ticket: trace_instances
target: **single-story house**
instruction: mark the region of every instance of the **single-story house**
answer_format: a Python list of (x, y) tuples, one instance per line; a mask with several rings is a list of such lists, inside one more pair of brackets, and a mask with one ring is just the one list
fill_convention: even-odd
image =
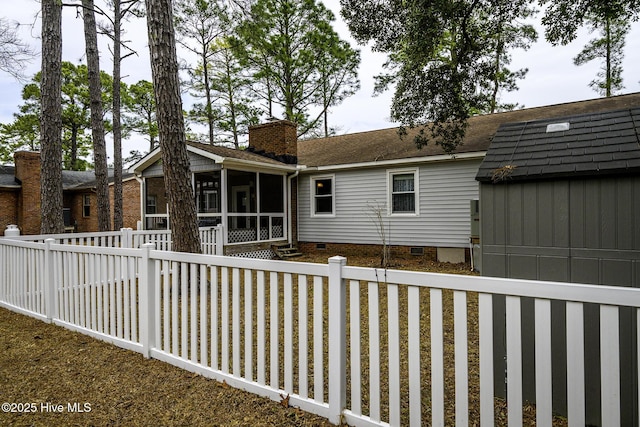
[[(22, 234), (39, 234), (41, 225), (40, 200), (40, 152), (19, 151), (14, 154), (14, 165), (0, 165), (0, 233), (11, 224), (17, 225)], [(91, 171), (66, 171), (62, 171), (63, 186), (63, 210), (65, 229), (69, 232), (88, 232), (98, 230), (97, 203), (95, 188), (95, 173)], [(140, 186), (133, 174), (125, 174), (123, 178), (123, 199), (124, 227), (136, 228), (140, 217)], [(112, 171), (110, 171), (110, 188), (111, 206), (113, 210), (113, 198)]]
[[(224, 224), (224, 241), (226, 254), (245, 254), (258, 257), (268, 257), (272, 256), (271, 245), (290, 242), (295, 234), (295, 215), (292, 203), (295, 198), (295, 186), (292, 182), (298, 171), (296, 160), (296, 125), (287, 121), (279, 121), (253, 127), (250, 136), (250, 149), (238, 150), (220, 146), (191, 142), (187, 142), (199, 227)], [(143, 228), (148, 229), (163, 229), (170, 228), (167, 203), (165, 191), (160, 148), (156, 148), (129, 169), (141, 182)]]
[[(248, 150), (238, 150), (192, 142), (188, 143), (199, 222), (203, 225), (223, 224), (225, 228), (225, 246), (228, 253), (266, 253), (273, 244), (287, 242), (296, 244), (304, 250), (357, 251), (378, 251), (382, 241), (377, 230), (384, 225), (386, 243), (399, 252), (423, 254), (443, 260), (459, 262), (468, 258), (472, 232), (472, 211), (480, 197), (476, 175), (497, 130), (502, 124), (608, 111), (640, 105), (640, 93), (471, 117), (465, 140), (452, 155), (444, 154), (440, 147), (431, 145), (419, 149), (414, 145), (412, 132), (402, 139), (395, 128), (308, 140), (296, 140), (295, 123), (279, 120), (250, 128)], [(143, 200), (143, 224), (145, 228), (166, 228), (168, 219), (162, 176), (160, 149), (156, 149), (129, 169), (141, 180)]]
[[(618, 105), (618, 109), (530, 121), (503, 124), (497, 131), (477, 174), (480, 185), (480, 243), (482, 254), (482, 274), (488, 276), (634, 287), (640, 287), (640, 103), (636, 102), (628, 106)], [(623, 349), (619, 360), (621, 376), (621, 425), (638, 425), (636, 314), (629, 308), (620, 311), (619, 337)], [(599, 308), (586, 305), (584, 310), (586, 421), (588, 425), (600, 426), (600, 341)], [(552, 305), (553, 385), (554, 410), (566, 414), (566, 332), (564, 303), (553, 301)], [(530, 300), (523, 303), (523, 353), (524, 399), (535, 401), (534, 344), (534, 307)], [(494, 363), (497, 371), (504, 371), (504, 324), (498, 322)], [(496, 316), (504, 316), (504, 301), (495, 301)], [(498, 391), (504, 393), (503, 384), (496, 383)]]

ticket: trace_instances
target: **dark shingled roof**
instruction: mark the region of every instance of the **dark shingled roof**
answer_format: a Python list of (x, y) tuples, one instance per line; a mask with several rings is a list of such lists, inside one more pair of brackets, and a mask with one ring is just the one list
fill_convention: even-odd
[[(96, 181), (95, 172), (92, 170), (84, 171), (80, 171), (62, 170), (62, 179), (63, 189), (67, 190), (74, 189), (78, 189), (91, 188), (95, 187)], [(113, 170), (111, 168), (108, 172), (109, 178), (112, 178), (113, 174)]]
[[(91, 170), (87, 171), (75, 171), (63, 170), (62, 173), (63, 189), (68, 190), (93, 189), (96, 185), (95, 173)], [(15, 166), (5, 165), (0, 165), (0, 187), (9, 188), (20, 188), (21, 184), (15, 177)], [(108, 169), (108, 175), (109, 181), (113, 183), (113, 169)], [(123, 173), (123, 179), (131, 178), (134, 175), (130, 173)]]
[(257, 162), (282, 166), (285, 166), (286, 164), (275, 159), (245, 150), (241, 150), (214, 145), (190, 141), (186, 143), (191, 146), (211, 153), (220, 157)]
[[(385, 129), (302, 141), (298, 142), (298, 163), (312, 167), (350, 164), (432, 156), (445, 154), (441, 147), (431, 144), (421, 149), (416, 148), (413, 138), (418, 129), (410, 130), (408, 136), (402, 139), (398, 135), (397, 128)], [(505, 123), (529, 121), (550, 118), (612, 110), (635, 107), (640, 105), (640, 93), (546, 106), (472, 117), (469, 121), (469, 125), (463, 144), (457, 148), (456, 153), (483, 152), (488, 150), (493, 136), (501, 125)]]
[[(63, 170), (63, 190), (69, 190), (92, 189), (97, 186), (97, 183), (94, 171), (69, 171)], [(114, 182), (114, 169), (108, 169), (108, 180), (110, 184)], [(126, 180), (133, 177), (135, 174), (123, 171), (122, 179)]]
[[(529, 180), (565, 177), (598, 176), (616, 174), (640, 173), (640, 101), (635, 108), (578, 115), (537, 121), (503, 124), (497, 132), (476, 177), (480, 181), (495, 181), (494, 174), (504, 172), (504, 180)], [(567, 123), (570, 129), (547, 133), (547, 125)]]

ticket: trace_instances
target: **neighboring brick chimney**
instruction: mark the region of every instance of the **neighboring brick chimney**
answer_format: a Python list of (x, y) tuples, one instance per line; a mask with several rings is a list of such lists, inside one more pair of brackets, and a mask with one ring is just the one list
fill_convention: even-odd
[(41, 188), (40, 179), (41, 173), (40, 156), (40, 152), (33, 152), (22, 151), (14, 153), (15, 171), (15, 176), (21, 183), (21, 197), (18, 198), (18, 224), (22, 234), (40, 234), (41, 226)]
[(279, 120), (249, 127), (249, 149), (254, 152), (277, 158), (289, 158), (289, 161), (281, 160), (290, 163), (295, 163), (297, 160), (297, 125), (291, 121), (285, 120)]

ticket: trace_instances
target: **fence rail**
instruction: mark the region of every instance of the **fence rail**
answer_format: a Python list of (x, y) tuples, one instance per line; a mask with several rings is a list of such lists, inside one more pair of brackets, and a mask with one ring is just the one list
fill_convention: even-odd
[[(600, 308), (602, 425), (619, 425), (621, 409), (618, 328), (620, 307), (640, 308), (640, 290), (624, 288), (384, 270), (346, 266), (345, 258), (332, 257), (326, 265), (178, 253), (155, 249), (156, 244), (140, 242), (140, 247), (111, 247), (58, 243), (54, 238), (41, 242), (0, 239), (0, 306), (50, 321), (175, 365), (276, 400), (288, 395), (290, 404), (328, 418), (331, 422), (365, 426), (402, 425), (465, 425), (479, 421), (482, 426), (523, 424), (523, 385), (521, 307), (524, 299), (533, 299), (535, 308), (535, 345), (536, 425), (553, 425), (552, 390), (551, 301), (564, 301), (567, 323), (566, 334), (568, 425), (585, 425), (583, 305), (596, 303)], [(495, 409), (494, 376), (494, 323), (501, 322), (506, 326), (507, 391), (506, 416)], [(495, 298), (504, 298), (507, 315), (495, 317)], [(479, 389), (479, 400), (471, 395), (470, 389)]]
[[(141, 248), (144, 243), (154, 243), (156, 249), (170, 251), (172, 247), (171, 230), (135, 230), (128, 228), (123, 228), (119, 231), (114, 231), (94, 233), (69, 233), (46, 235), (26, 235), (11, 237), (12, 240), (39, 242), (43, 243), (47, 239), (53, 239), (56, 243), (61, 244), (87, 246), (133, 248)], [(213, 227), (200, 227), (199, 232), (201, 243), (202, 253), (210, 255), (223, 255), (223, 225), (218, 225)]]

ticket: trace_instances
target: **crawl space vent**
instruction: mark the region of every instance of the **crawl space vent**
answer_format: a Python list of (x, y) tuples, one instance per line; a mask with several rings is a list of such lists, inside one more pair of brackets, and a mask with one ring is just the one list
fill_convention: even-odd
[(564, 122), (562, 123), (555, 123), (547, 125), (546, 132), (546, 133), (550, 133), (564, 131), (568, 131), (570, 128), (570, 123), (568, 122)]

